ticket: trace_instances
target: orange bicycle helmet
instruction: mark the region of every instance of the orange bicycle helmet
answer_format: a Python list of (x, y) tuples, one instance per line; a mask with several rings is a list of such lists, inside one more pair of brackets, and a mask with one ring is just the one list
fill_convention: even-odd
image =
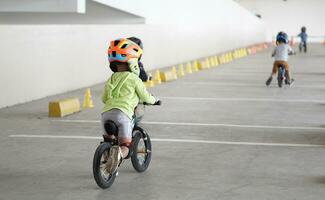
[(140, 71), (138, 63), (138, 60), (141, 56), (143, 52), (140, 46), (138, 45), (134, 42), (130, 40), (126, 39), (116, 39), (118, 40), (111, 41), (108, 51), (108, 59), (110, 63), (115, 62), (117, 62), (128, 63), (129, 69), (132, 72), (138, 75), (139, 75)]

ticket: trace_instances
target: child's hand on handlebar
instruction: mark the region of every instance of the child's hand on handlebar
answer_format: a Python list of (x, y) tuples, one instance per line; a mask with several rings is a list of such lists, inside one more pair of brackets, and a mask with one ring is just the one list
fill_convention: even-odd
[(162, 104), (161, 100), (157, 99), (155, 103), (152, 105), (161, 105)]
[(161, 105), (162, 104), (161, 100), (157, 99), (153, 104), (148, 104), (150, 103), (143, 102), (143, 105)]

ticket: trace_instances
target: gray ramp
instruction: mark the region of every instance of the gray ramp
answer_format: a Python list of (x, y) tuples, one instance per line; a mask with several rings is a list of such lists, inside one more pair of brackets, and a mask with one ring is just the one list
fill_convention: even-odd
[(140, 199), (224, 199), (244, 200), (279, 199), (324, 199), (325, 169), (324, 153), (325, 149), (325, 47), (315, 44), (310, 46), (308, 53), (292, 56), (290, 61), (293, 77), (297, 80), (293, 87), (278, 88), (274, 81), (269, 88), (265, 86), (265, 82), (271, 71), (273, 61), (268, 51), (251, 56), (205, 71), (192, 74), (173, 82), (162, 84), (149, 90), (163, 100), (162, 107), (147, 107), (142, 126), (149, 132), (153, 140), (153, 159), (150, 167), (145, 173), (139, 174), (133, 170), (129, 160), (125, 161), (113, 186), (107, 190), (98, 189), (92, 176), (92, 157), (102, 133), (99, 121), (102, 106), (100, 99), (103, 85), (94, 86), (91, 91), (96, 108), (56, 120), (47, 118), (47, 105), (49, 101), (60, 98), (75, 96), (83, 98), (84, 89), (0, 110), (0, 199), (22, 199), (26, 200), (59, 199)]

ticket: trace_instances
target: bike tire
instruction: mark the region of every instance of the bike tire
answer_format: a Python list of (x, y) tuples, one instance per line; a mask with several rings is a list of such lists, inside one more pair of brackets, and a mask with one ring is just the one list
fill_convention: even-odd
[(109, 188), (113, 183), (116, 177), (117, 173), (117, 171), (116, 170), (113, 174), (109, 174), (108, 177), (104, 177), (102, 170), (103, 165), (105, 165), (102, 160), (103, 155), (105, 152), (109, 152), (110, 147), (111, 149), (111, 144), (107, 142), (102, 142), (97, 148), (94, 155), (93, 162), (93, 175), (95, 180), (97, 184), (100, 188), (105, 189)]
[(133, 166), (136, 171), (141, 173), (142, 172), (146, 171), (149, 166), (151, 159), (152, 154), (152, 150), (151, 141), (149, 135), (140, 131), (141, 130), (135, 130), (134, 136), (133, 139), (133, 153), (131, 157), (131, 161)]
[(281, 88), (283, 84), (283, 80), (282, 73), (283, 73), (281, 69), (278, 70), (278, 75), (277, 79), (278, 83), (278, 87), (280, 87)]

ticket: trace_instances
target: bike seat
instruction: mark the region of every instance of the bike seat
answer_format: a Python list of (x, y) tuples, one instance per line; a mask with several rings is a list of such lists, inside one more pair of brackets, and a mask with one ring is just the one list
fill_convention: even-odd
[(114, 135), (117, 136), (118, 134), (118, 128), (116, 124), (114, 124), (116, 123), (110, 120), (106, 120), (108, 121), (105, 121), (104, 126), (106, 133), (110, 135)]

